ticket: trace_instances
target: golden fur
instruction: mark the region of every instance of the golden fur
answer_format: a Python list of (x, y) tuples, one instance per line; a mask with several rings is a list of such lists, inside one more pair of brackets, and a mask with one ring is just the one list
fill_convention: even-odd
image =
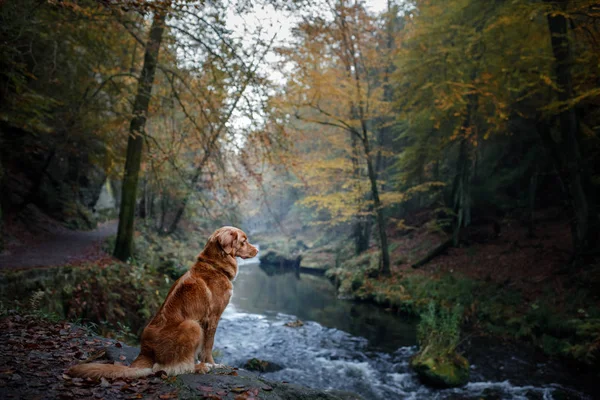
[[(160, 309), (143, 331), (141, 339), (141, 351), (130, 367), (118, 365), (93, 363), (73, 366), (67, 372), (71, 377), (96, 378), (139, 377), (146, 376), (158, 371), (164, 371), (171, 375), (196, 372), (205, 373), (211, 368), (216, 367), (212, 355), (215, 331), (222, 313), (228, 304), (232, 293), (232, 281), (237, 274), (237, 262), (235, 257), (248, 258), (256, 256), (258, 250), (247, 241), (247, 235), (238, 228), (226, 226), (214, 231), (193, 267), (174, 283)], [(199, 357), (200, 363), (195, 363)]]

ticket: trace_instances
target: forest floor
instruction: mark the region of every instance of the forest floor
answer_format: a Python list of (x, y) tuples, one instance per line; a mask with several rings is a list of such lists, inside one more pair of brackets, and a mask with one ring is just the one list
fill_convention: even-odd
[(566, 281), (572, 280), (573, 276), (569, 276), (570, 251), (571, 247), (570, 228), (567, 221), (546, 213), (538, 216), (533, 236), (529, 236), (527, 227), (517, 220), (506, 220), (502, 223), (500, 233), (495, 233), (492, 225), (482, 225), (468, 228), (464, 234), (464, 243), (457, 248), (452, 247), (416, 270), (411, 267), (430, 250), (443, 242), (445, 238), (426, 229), (419, 229), (408, 235), (395, 235), (391, 242), (395, 244), (391, 255), (392, 261), (396, 261), (395, 273), (404, 274), (420, 273), (432, 276), (444, 274), (456, 274), (480, 281), (497, 283), (510, 288), (519, 290), (527, 300), (535, 299), (542, 294), (542, 289), (547, 290), (549, 284), (557, 296), (564, 296), (568, 285)]
[[(404, 236), (394, 240), (397, 245), (392, 254), (392, 259), (403, 259), (403, 263), (394, 267), (394, 273), (399, 276), (423, 275), (429, 278), (438, 279), (445, 276), (455, 276), (459, 279), (465, 278), (491, 286), (508, 293), (518, 294), (520, 312), (530, 312), (532, 307), (545, 307), (556, 312), (565, 312), (570, 318), (584, 318), (597, 313), (600, 308), (600, 267), (596, 264), (575, 268), (571, 266), (571, 236), (569, 224), (564, 218), (558, 218), (552, 212), (538, 216), (533, 236), (529, 235), (527, 227), (517, 220), (504, 220), (500, 234), (495, 233), (492, 226), (483, 226), (473, 227), (465, 232), (465, 243), (457, 248), (452, 247), (418, 269), (412, 268), (412, 264), (421, 258), (428, 250), (444, 241), (439, 236), (422, 229), (411, 235)], [(576, 309), (579, 313), (573, 314)]]
[(47, 218), (41, 222), (38, 218), (34, 227), (28, 226), (21, 222), (15, 221), (5, 227), (9, 238), (5, 251), (0, 254), (0, 269), (16, 269), (65, 265), (76, 265), (83, 262), (92, 262), (109, 256), (100, 248), (103, 240), (117, 232), (118, 221), (112, 220), (98, 225), (97, 229), (90, 231), (74, 231), (66, 229), (54, 221)]

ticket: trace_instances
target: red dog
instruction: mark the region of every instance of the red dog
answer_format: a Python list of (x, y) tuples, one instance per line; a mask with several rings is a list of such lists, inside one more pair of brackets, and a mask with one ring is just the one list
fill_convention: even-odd
[[(247, 241), (247, 235), (238, 228), (226, 226), (215, 231), (198, 257), (194, 266), (174, 283), (159, 311), (142, 333), (140, 354), (130, 367), (118, 365), (93, 363), (73, 366), (67, 372), (70, 376), (96, 378), (139, 377), (146, 376), (158, 371), (164, 371), (171, 375), (196, 372), (205, 373), (219, 365), (214, 363), (212, 352), (215, 332), (220, 318), (232, 295), (232, 282), (238, 271), (236, 257), (249, 258), (256, 256), (259, 250)], [(198, 357), (201, 362), (196, 364)]]

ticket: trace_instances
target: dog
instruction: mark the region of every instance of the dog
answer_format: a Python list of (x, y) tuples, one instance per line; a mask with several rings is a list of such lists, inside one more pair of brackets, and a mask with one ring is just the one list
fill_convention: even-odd
[(210, 237), (203, 251), (198, 255), (196, 263), (174, 283), (161, 307), (142, 333), (140, 354), (129, 367), (120, 365), (93, 363), (73, 366), (66, 373), (73, 377), (88, 378), (134, 378), (147, 376), (159, 371), (165, 371), (169, 376), (187, 373), (207, 373), (210, 369), (224, 366), (215, 363), (212, 354), (215, 333), (222, 313), (228, 304), (232, 295), (232, 283), (238, 272), (236, 256), (244, 259), (256, 256), (259, 250), (249, 243), (246, 234), (238, 228), (226, 226), (215, 231)]

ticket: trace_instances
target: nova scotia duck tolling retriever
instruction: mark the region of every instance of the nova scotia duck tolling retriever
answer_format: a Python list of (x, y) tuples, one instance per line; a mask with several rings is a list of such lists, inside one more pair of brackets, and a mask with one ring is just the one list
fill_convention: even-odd
[(182, 276), (172, 286), (164, 302), (155, 316), (143, 331), (141, 339), (141, 352), (130, 366), (96, 363), (82, 364), (71, 367), (66, 373), (72, 377), (93, 378), (143, 377), (159, 371), (164, 371), (170, 375), (189, 373), (206, 373), (212, 368), (222, 367), (215, 363), (212, 354), (215, 333), (222, 313), (228, 304), (232, 295), (232, 282), (238, 272), (236, 257), (249, 258), (256, 256), (258, 252), (257, 248), (250, 244), (245, 233), (238, 228), (226, 226), (215, 231), (198, 257), (196, 263)]

